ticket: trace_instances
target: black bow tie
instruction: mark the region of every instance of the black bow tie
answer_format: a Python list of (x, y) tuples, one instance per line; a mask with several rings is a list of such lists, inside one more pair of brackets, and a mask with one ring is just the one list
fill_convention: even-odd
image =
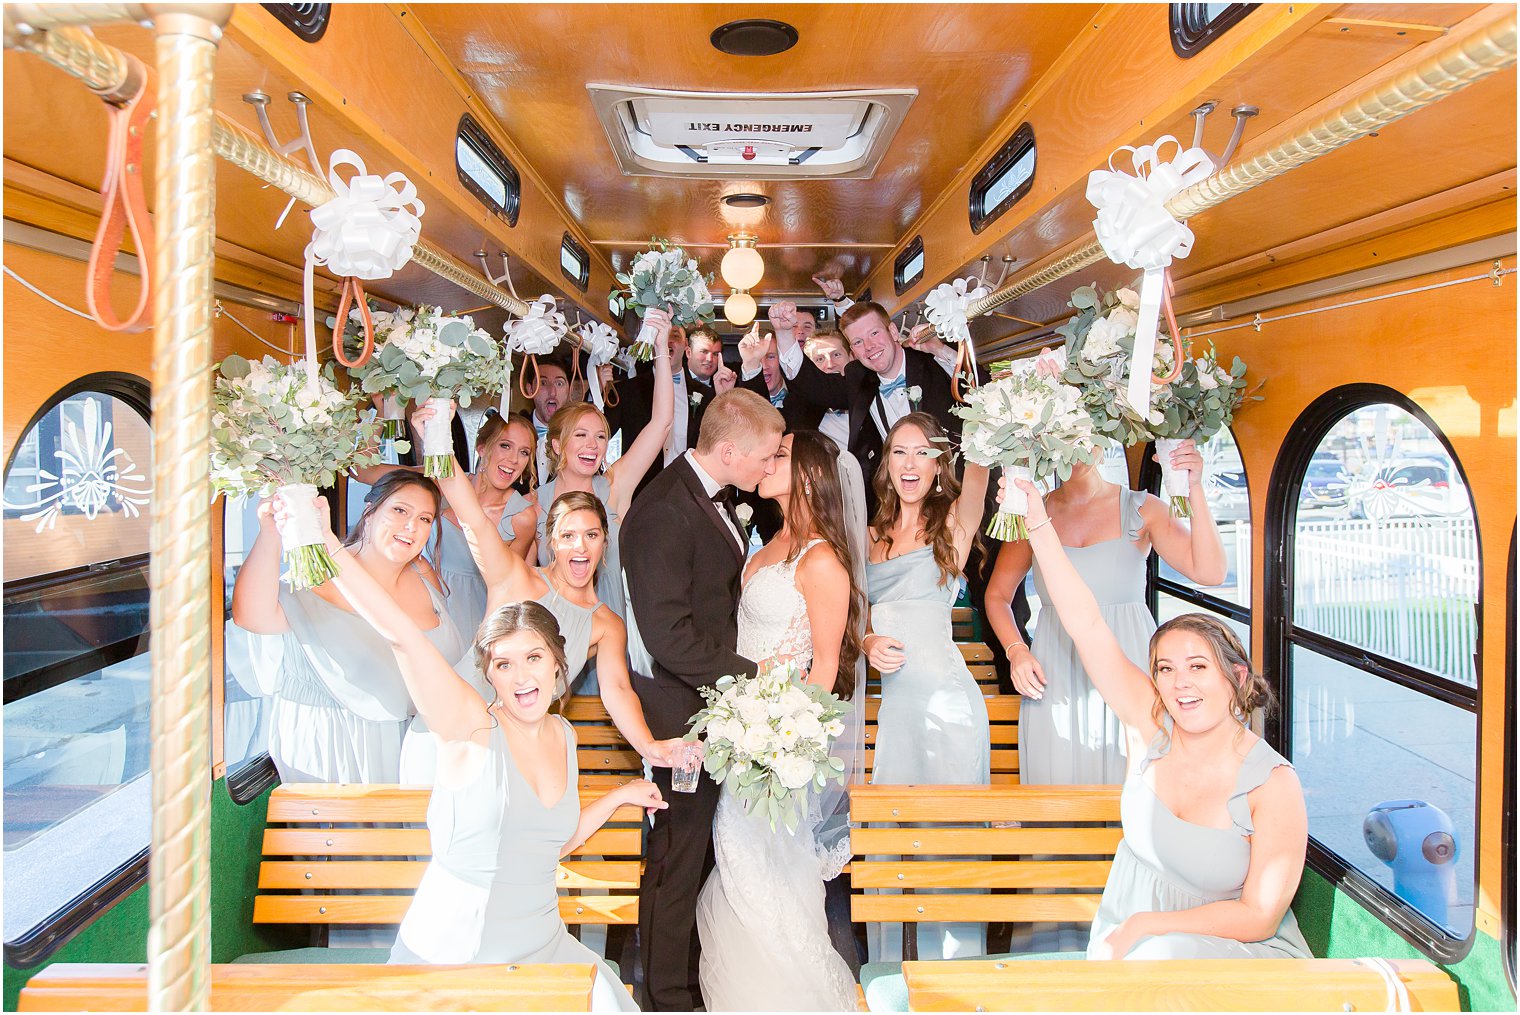
[(719, 504), (731, 507), (734, 503), (735, 489), (732, 485), (723, 485), (711, 495), (711, 499), (715, 504)]

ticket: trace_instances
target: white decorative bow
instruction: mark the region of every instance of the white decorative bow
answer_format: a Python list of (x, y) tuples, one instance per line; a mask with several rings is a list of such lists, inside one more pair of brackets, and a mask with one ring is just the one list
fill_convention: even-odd
[(978, 285), (975, 278), (963, 278), (936, 287), (925, 299), (925, 315), (943, 341), (957, 345), (969, 342), (971, 338), (968, 325), (970, 304), (988, 295), (988, 288)]
[(546, 294), (528, 304), (528, 313), (516, 321), (509, 321), (505, 326), (508, 350), (528, 355), (546, 355), (552, 352), (568, 332), (568, 324), (564, 314), (557, 310), (557, 301), (552, 295)]
[[(1212, 158), (1200, 148), (1184, 149), (1174, 137), (1166, 134), (1151, 145), (1121, 147), (1113, 155), (1129, 151), (1134, 174), (1117, 171), (1110, 156), (1109, 169), (1091, 172), (1085, 196), (1098, 209), (1094, 225), (1098, 240), (1111, 260), (1145, 272), (1141, 288), (1138, 329), (1132, 356), (1127, 398), (1144, 415), (1149, 409), (1151, 370), (1164, 285), (1163, 274), (1175, 257), (1187, 257), (1194, 239), (1192, 231), (1169, 212), (1165, 205), (1181, 191), (1208, 178), (1215, 170)], [(1169, 143), (1176, 151), (1171, 161), (1162, 160), (1160, 152)]]
[[(330, 158), (328, 180), (336, 196), (310, 212), (315, 234), (305, 250), (304, 285), (307, 383), (316, 384), (315, 316), (313, 303), (314, 267), (325, 264), (335, 275), (365, 280), (384, 279), (409, 262), (420, 235), (420, 219), (426, 208), (407, 176), (398, 172), (382, 177), (367, 173), (362, 158), (348, 149), (338, 149)], [(341, 166), (351, 166), (357, 171), (347, 183), (338, 174)]]
[(590, 392), (593, 402), (599, 410), (605, 411), (604, 399), (599, 366), (611, 363), (620, 350), (617, 334), (610, 326), (594, 321), (582, 326), (580, 330), (582, 345), (588, 356), (587, 372), (590, 384)]

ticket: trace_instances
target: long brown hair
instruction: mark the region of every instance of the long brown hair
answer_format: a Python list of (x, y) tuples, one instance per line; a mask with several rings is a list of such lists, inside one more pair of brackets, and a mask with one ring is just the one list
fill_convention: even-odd
[(893, 445), (900, 431), (910, 426), (919, 430), (926, 440), (942, 452), (934, 460), (935, 470), (934, 483), (921, 504), (922, 529), (939, 569), (941, 586), (946, 587), (963, 576), (963, 571), (957, 559), (954, 528), (951, 519), (961, 487), (952, 465), (949, 444), (944, 431), (936, 420), (928, 413), (914, 412), (901, 418), (888, 432), (883, 443), (882, 457), (873, 479), (873, 487), (877, 500), (877, 507), (871, 523), (874, 533), (885, 542), (888, 555), (893, 541), (889, 531), (895, 528), (902, 515), (901, 501), (891, 480), (888, 465)]
[[(473, 647), (474, 659), (482, 675), (494, 691), (496, 686), (490, 680), (491, 650), (495, 643), (505, 637), (525, 631), (538, 635), (544, 642), (555, 662), (556, 672), (555, 698), (560, 697), (569, 679), (564, 639), (554, 616), (547, 608), (534, 601), (504, 604), (485, 618), (475, 636)], [(495, 705), (501, 701), (499, 693), (490, 705)]]
[(865, 624), (866, 596), (856, 583), (853, 556), (850, 550), (842, 489), (838, 477), (836, 444), (816, 431), (804, 430), (793, 433), (790, 474), (791, 490), (787, 505), (785, 521), (793, 540), (786, 559), (791, 562), (801, 553), (807, 532), (815, 532), (827, 542), (850, 578), (849, 605), (834, 692), (847, 700), (854, 693), (856, 664), (863, 651), (861, 633)]
[[(1251, 668), (1249, 656), (1236, 633), (1219, 619), (1202, 613), (1189, 613), (1180, 615), (1160, 625), (1151, 637), (1149, 644), (1148, 666), (1154, 687), (1156, 675), (1158, 645), (1165, 634), (1175, 631), (1184, 631), (1195, 634), (1208, 643), (1216, 665), (1229, 682), (1232, 690), (1232, 712), (1244, 729), (1254, 711), (1259, 708), (1269, 713), (1275, 705), (1275, 695), (1266, 680)], [(1152, 720), (1164, 729), (1165, 706), (1158, 689), (1152, 709)]]
[(494, 407), (486, 411), (484, 420), (476, 436), (475, 447), (477, 460), (484, 458), (486, 448), (497, 441), (508, 426), (517, 425), (526, 432), (529, 455), (526, 469), (513, 484), (522, 493), (530, 492), (538, 483), (536, 446), (537, 442), (536, 429), (529, 420), (519, 415), (502, 416)]

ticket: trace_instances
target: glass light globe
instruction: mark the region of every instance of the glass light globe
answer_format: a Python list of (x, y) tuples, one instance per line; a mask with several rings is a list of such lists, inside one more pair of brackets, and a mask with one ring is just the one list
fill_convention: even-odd
[(757, 305), (755, 300), (749, 293), (740, 291), (730, 294), (726, 299), (724, 305), (724, 316), (733, 325), (737, 327), (745, 327), (752, 323), (757, 312)]
[(748, 290), (754, 288), (762, 278), (764, 270), (764, 262), (758, 251), (752, 247), (733, 247), (724, 254), (720, 267), (720, 273), (725, 282), (735, 290)]

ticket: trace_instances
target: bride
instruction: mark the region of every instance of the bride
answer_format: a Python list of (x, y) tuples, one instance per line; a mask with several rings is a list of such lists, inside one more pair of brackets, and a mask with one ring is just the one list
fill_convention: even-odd
[(865, 515), (863, 481), (855, 459), (812, 430), (784, 436), (774, 474), (761, 482), (757, 492), (781, 506), (784, 527), (747, 563), (738, 610), (738, 653), (757, 662), (791, 658), (807, 673), (807, 679), (856, 704), (831, 752), (846, 763), (844, 784), (833, 783), (809, 801), (809, 815), (794, 834), (746, 811), (742, 802), (724, 787), (714, 823), (715, 866), (698, 899), (697, 920), (701, 943), (700, 984), (707, 1010), (844, 1011), (856, 1008), (855, 983), (851, 971), (831, 942), (825, 910), (825, 881), (835, 878), (850, 857), (847, 786), (860, 777), (864, 666), (861, 640), (865, 622), (863, 583)]

